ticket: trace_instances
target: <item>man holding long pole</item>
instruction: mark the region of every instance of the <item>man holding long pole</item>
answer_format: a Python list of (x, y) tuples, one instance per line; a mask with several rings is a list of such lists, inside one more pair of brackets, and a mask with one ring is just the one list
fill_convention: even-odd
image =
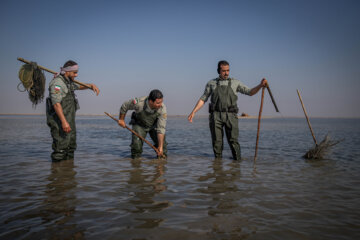
[(209, 124), (212, 138), (212, 142), (215, 158), (222, 158), (223, 142), (223, 129), (225, 128), (226, 136), (231, 149), (234, 160), (241, 160), (241, 155), (240, 146), (238, 142), (238, 138), (239, 134), (237, 112), (238, 114), (237, 98), (238, 100), (236, 93), (239, 92), (243, 94), (251, 96), (257, 93), (261, 88), (266, 86), (267, 80), (263, 78), (260, 84), (251, 89), (244, 85), (238, 80), (229, 77), (229, 63), (223, 60), (218, 62), (218, 66), (217, 70), (219, 77), (209, 81), (205, 88), (204, 94), (201, 96), (193, 110), (188, 117), (188, 121), (191, 123), (196, 112), (201, 109), (211, 95), (211, 101), (209, 105), (209, 111), (210, 115), (209, 120)]
[[(158, 157), (166, 157), (167, 153), (167, 145), (165, 137), (167, 114), (166, 106), (163, 102), (163, 93), (159, 90), (155, 89), (150, 92), (149, 96), (146, 96), (132, 99), (123, 103), (120, 109), (118, 124), (125, 129), (126, 125), (124, 121), (127, 111), (134, 110), (131, 117), (132, 130), (133, 130), (144, 139), (148, 132), (154, 143)], [(131, 156), (133, 159), (140, 158), (142, 154), (143, 142), (144, 141), (134, 134), (132, 135), (131, 150)]]
[(74, 92), (76, 90), (82, 90), (90, 88), (98, 95), (100, 91), (95, 84), (86, 84), (87, 87), (78, 84), (74, 82), (76, 76), (77, 77), (79, 68), (77, 63), (69, 59), (63, 66), (60, 73), (56, 75), (49, 85), (49, 96), (46, 102), (47, 123), (50, 128), (53, 141), (52, 147), (53, 151), (51, 157), (53, 161), (59, 161), (69, 159), (73, 159), (76, 148), (76, 135), (75, 112), (80, 108)]

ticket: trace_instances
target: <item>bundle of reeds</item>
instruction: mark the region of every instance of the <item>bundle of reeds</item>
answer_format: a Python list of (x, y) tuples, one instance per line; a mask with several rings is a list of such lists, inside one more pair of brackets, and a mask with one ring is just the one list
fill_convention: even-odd
[(319, 145), (317, 142), (315, 136), (308, 117), (307, 113), (300, 94), (299, 90), (297, 90), (298, 95), (304, 112), (306, 119), (312, 135), (315, 145), (315, 146), (308, 151), (303, 157), (307, 159), (323, 159), (325, 155), (326, 154), (330, 152), (332, 146), (336, 145), (337, 144), (342, 141), (333, 141), (331, 140), (329, 135), (327, 134), (323, 141), (321, 141)]

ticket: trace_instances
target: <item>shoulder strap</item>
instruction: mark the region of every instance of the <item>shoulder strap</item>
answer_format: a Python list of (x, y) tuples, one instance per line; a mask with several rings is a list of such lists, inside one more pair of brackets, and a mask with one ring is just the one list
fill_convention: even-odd
[(147, 96), (144, 100), (143, 109), (144, 112), (146, 108), (146, 102), (148, 99), (148, 98)]
[(74, 82), (70, 81), (66, 81), (64, 76), (63, 75), (59, 75), (60, 79), (64, 82), (68, 89), (74, 97), (76, 96), (74, 90)]

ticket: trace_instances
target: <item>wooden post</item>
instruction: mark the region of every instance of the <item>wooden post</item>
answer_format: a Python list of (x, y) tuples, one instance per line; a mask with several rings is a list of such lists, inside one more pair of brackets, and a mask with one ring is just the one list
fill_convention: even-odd
[(258, 120), (257, 135), (255, 151), (254, 162), (256, 161), (257, 155), (258, 145), (260, 129), (260, 124), (262, 112), (263, 105), (264, 93), (265, 89), (263, 86), (262, 90), (261, 101), (260, 107)]
[(268, 91), (272, 101), (275, 108), (276, 112), (279, 112), (279, 110), (277, 106), (271, 91), (269, 86), (270, 85), (266, 84), (266, 87)]

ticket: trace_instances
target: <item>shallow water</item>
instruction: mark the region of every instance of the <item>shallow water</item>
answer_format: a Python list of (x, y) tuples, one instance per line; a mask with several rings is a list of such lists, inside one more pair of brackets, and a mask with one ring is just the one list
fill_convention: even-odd
[(360, 147), (360, 119), (310, 119), (317, 139), (322, 140), (328, 132), (333, 139), (344, 139), (341, 143), (333, 147), (326, 159), (319, 161), (304, 160), (300, 157), (314, 145), (305, 119), (262, 119), (258, 155), (255, 165), (253, 160), (257, 123), (257, 119), (240, 119), (240, 142), (243, 158), (242, 162), (232, 161), (229, 147), (226, 142), (222, 160), (215, 160), (213, 156), (207, 117), (196, 118), (193, 124), (188, 123), (184, 117), (170, 117), (168, 121), (167, 136), (169, 156), (167, 160), (157, 160), (152, 149), (144, 144), (144, 157), (140, 160), (130, 160), (130, 132), (117, 126), (109, 117), (89, 117), (81, 116), (77, 118), (78, 144), (75, 159), (56, 163), (50, 162), (51, 138), (44, 116), (0, 116), (0, 189), (0, 239), (301, 239), (360, 239)]

